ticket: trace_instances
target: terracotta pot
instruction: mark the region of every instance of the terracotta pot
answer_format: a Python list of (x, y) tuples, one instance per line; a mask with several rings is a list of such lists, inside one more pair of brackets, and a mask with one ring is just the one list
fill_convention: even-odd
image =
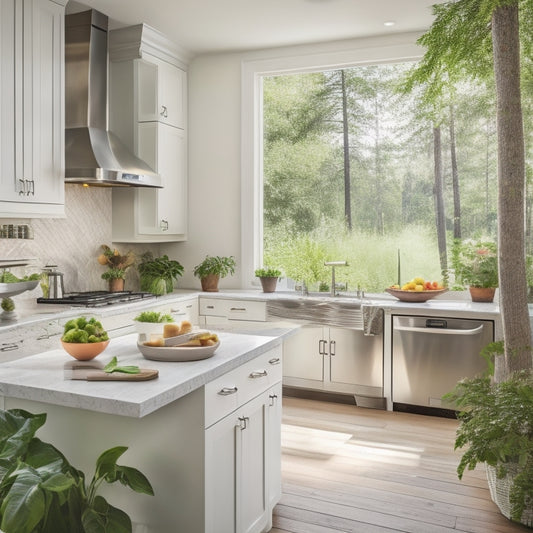
[(470, 295), (471, 293), (471, 298), (473, 302), (484, 302), (488, 303), (493, 302), (494, 297), (496, 288), (491, 287), (487, 288), (475, 287), (469, 287)]
[(201, 282), (202, 290), (206, 292), (218, 292), (218, 284), (220, 277), (219, 275), (211, 274), (202, 279), (201, 277)]
[(109, 282), (109, 292), (119, 292), (124, 291), (124, 284), (125, 280), (121, 278), (117, 278), (115, 279), (110, 279)]
[(270, 293), (275, 292), (277, 285), (278, 278), (276, 277), (259, 277), (263, 290), (264, 293)]

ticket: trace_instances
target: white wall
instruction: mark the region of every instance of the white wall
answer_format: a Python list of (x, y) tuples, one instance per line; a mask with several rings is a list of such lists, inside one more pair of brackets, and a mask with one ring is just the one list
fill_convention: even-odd
[[(189, 90), (189, 138), (189, 229), (187, 242), (171, 245), (165, 248), (169, 255), (174, 256), (185, 266), (185, 272), (179, 283), (179, 287), (199, 287), (199, 280), (193, 277), (193, 268), (207, 255), (224, 256), (235, 255), (239, 270), (241, 221), (240, 210), (240, 109), (241, 57), (237, 55), (200, 56), (192, 62), (188, 70)], [(220, 281), (220, 288), (238, 288), (240, 284), (238, 271), (235, 276)]]
[[(253, 260), (250, 228), (253, 222), (245, 209), (254, 202), (253, 188), (248, 186), (254, 179), (254, 164), (251, 160), (251, 154), (241, 154), (241, 123), (245, 125), (245, 136), (254, 136), (250, 124), (251, 106), (245, 108), (246, 117), (241, 114), (242, 80), (242, 69), (271, 72), (313, 70), (327, 66), (332, 68), (372, 62), (414, 59), (420, 56), (421, 50), (415, 43), (420, 34), (411, 33), (355, 40), (241, 53), (209, 55), (194, 58), (189, 67), (189, 242), (161, 246), (170, 256), (177, 258), (186, 268), (179, 287), (199, 287), (199, 282), (192, 274), (193, 267), (207, 255), (234, 255), (238, 266), (235, 276), (221, 280), (220, 288), (246, 288), (250, 282), (250, 270)], [(242, 190), (245, 216), (243, 221), (241, 210), (241, 194)], [(243, 243), (246, 257), (240, 254)], [(241, 160), (245, 164), (241, 173)]]

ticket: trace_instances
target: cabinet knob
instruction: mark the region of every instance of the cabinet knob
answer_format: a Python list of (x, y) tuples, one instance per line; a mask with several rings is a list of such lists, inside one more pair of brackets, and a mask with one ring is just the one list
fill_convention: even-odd
[(168, 118), (168, 111), (167, 107), (163, 105), (162, 107), (161, 105), (161, 110), (160, 115), (164, 117), (164, 118)]
[(238, 391), (238, 389), (235, 385), (234, 387), (225, 387), (223, 388), (219, 391), (218, 392), (219, 395), (225, 396), (229, 395), (234, 394)]
[(250, 378), (255, 379), (263, 377), (266, 377), (268, 374), (266, 370), (261, 370), (263, 371), (255, 371), (250, 373), (249, 376)]

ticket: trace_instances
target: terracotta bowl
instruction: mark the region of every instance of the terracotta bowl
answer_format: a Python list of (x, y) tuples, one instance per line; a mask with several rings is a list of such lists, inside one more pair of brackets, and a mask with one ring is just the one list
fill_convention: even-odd
[(68, 343), (61, 341), (62, 346), (67, 353), (76, 359), (84, 361), (93, 359), (94, 358), (105, 350), (108, 345), (110, 341), (109, 340), (105, 341), (92, 343)]

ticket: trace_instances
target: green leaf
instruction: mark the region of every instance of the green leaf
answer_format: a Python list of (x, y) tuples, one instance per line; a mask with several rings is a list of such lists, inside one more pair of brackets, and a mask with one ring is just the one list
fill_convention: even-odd
[(43, 518), (45, 510), (45, 498), (42, 491), (39, 487), (40, 480), (40, 476), (32, 469), (27, 468), (16, 474), (16, 478), (10, 490), (6, 496), (0, 509), (2, 516), (1, 528), (6, 531), (11, 531), (19, 533), (32, 533), (36, 527)]
[(117, 465), (116, 469), (117, 479), (124, 485), (139, 493), (154, 495), (153, 488), (147, 478), (138, 469), (131, 467)]
[(131, 374), (137, 374), (141, 372), (138, 366), (132, 365), (122, 366), (118, 366), (118, 361), (116, 356), (104, 367), (104, 371), (107, 373), (119, 372)]
[(104, 478), (105, 477), (108, 482), (114, 482), (116, 479), (116, 463), (119, 457), (127, 451), (128, 447), (122, 446), (118, 446), (107, 450), (102, 453), (97, 460), (96, 465), (96, 469), (94, 477), (96, 479)]
[(132, 524), (128, 515), (121, 510), (112, 506), (100, 495), (95, 498), (94, 506), (88, 508), (83, 512), (82, 521), (85, 533), (131, 533), (132, 529)]

